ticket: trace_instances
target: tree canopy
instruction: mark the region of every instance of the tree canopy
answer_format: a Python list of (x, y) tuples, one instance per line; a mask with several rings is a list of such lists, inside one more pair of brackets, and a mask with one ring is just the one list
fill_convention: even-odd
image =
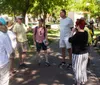
[(43, 15), (45, 19), (47, 13), (53, 14), (58, 12), (61, 8), (62, 10), (62, 8), (67, 10), (68, 11), (85, 11), (90, 12), (92, 16), (96, 16), (96, 15), (100, 16), (99, 14), (100, 12), (100, 1), (96, 0), (0, 0), (0, 13), (6, 13), (12, 15), (17, 15), (22, 14), (25, 18), (26, 13), (31, 13), (37, 16), (38, 15), (44, 14)]

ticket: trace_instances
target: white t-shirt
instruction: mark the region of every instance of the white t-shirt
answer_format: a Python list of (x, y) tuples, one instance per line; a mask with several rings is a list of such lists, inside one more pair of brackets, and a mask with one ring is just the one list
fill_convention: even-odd
[(9, 30), (8, 29), (7, 33), (11, 41), (11, 42), (13, 49), (15, 49), (17, 45), (16, 37), (15, 33)]
[(63, 38), (67, 37), (71, 36), (71, 29), (73, 26), (73, 22), (71, 18), (68, 17), (64, 19), (61, 18), (60, 23), (60, 39), (65, 39)]

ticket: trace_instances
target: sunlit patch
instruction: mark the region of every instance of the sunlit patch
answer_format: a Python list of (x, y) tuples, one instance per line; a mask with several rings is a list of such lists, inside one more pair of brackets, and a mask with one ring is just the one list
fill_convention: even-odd
[(73, 77), (73, 75), (69, 73), (66, 74), (66, 75), (71, 78)]
[(66, 56), (65, 59), (69, 59), (69, 56)]
[(40, 76), (41, 75), (37, 75), (32, 77), (33, 80), (39, 78)]
[(29, 65), (30, 64), (32, 63), (30, 62), (24, 62)]
[(59, 85), (57, 83), (53, 83), (52, 85)]
[(49, 55), (54, 56), (54, 53), (50, 53)]
[(35, 74), (39, 71), (36, 70), (34, 70), (30, 73), (34, 75)]
[(38, 84), (41, 85), (49, 85), (47, 84)]
[(60, 53), (56, 53), (55, 56), (61, 56), (63, 54)]
[(52, 52), (54, 51), (50, 48), (48, 48), (47, 50), (48, 52)]
[(27, 83), (32, 81), (32, 79), (30, 79), (28, 80), (23, 82), (23, 84), (27, 84)]
[(20, 72), (22, 72), (22, 73), (28, 70), (28, 68), (24, 68), (26, 69), (21, 69)]
[(54, 80), (55, 83), (59, 83), (59, 80)]
[(22, 78), (16, 78), (17, 82), (21, 82), (25, 80)]
[(62, 59), (62, 56), (57, 57), (60, 59)]
[[(59, 59), (63, 59), (62, 56), (58, 56)], [(69, 59), (68, 55), (67, 57), (66, 55), (65, 59)]]
[(64, 85), (66, 84), (62, 84), (54, 83), (51, 85)]
[(34, 55), (32, 54), (27, 55), (31, 57)]
[[(54, 56), (59, 57), (57, 58), (62, 59), (62, 54), (58, 52), (57, 53), (56, 52)], [(66, 55), (65, 59), (69, 59), (68, 55), (67, 57)]]
[(37, 75), (37, 76), (33, 76), (32, 78), (27, 80), (22, 83), (25, 84), (26, 84), (34, 80), (35, 79), (36, 79), (41, 76)]

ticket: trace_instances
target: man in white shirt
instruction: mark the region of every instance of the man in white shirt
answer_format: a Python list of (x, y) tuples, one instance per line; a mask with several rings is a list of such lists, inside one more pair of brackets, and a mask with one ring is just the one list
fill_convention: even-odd
[(73, 23), (72, 19), (71, 19), (68, 17), (66, 17), (66, 11), (62, 9), (60, 12), (60, 18), (61, 16), (60, 25), (60, 40), (59, 44), (62, 51), (62, 53), (63, 61), (58, 65), (61, 67), (66, 64), (65, 62), (66, 52), (66, 48), (68, 50), (70, 62), (68, 66), (69, 67), (71, 67), (71, 62), (72, 58), (71, 60), (72, 56), (72, 52), (71, 45), (68, 40), (69, 38), (70, 36), (71, 38), (71, 34), (72, 32), (71, 31), (73, 27)]
[(10, 66), (9, 62), (10, 58), (9, 59), (11, 52), (12, 54), (13, 48), (12, 50), (11, 42), (7, 34), (7, 27), (5, 25), (6, 23), (4, 19), (2, 18), (0, 18), (0, 85), (9, 85), (9, 72)]

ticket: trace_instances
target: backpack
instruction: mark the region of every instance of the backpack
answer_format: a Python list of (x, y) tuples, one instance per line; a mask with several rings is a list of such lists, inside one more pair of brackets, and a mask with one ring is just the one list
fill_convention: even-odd
[[(35, 37), (37, 32), (38, 27), (37, 25), (35, 28)], [(46, 33), (45, 27), (43, 27), (44, 29), (44, 38), (45, 36), (45, 31)]]
[(91, 37), (92, 31), (87, 27), (85, 27), (84, 30), (87, 31), (88, 35), (88, 44), (91, 45), (92, 43), (92, 35)]

